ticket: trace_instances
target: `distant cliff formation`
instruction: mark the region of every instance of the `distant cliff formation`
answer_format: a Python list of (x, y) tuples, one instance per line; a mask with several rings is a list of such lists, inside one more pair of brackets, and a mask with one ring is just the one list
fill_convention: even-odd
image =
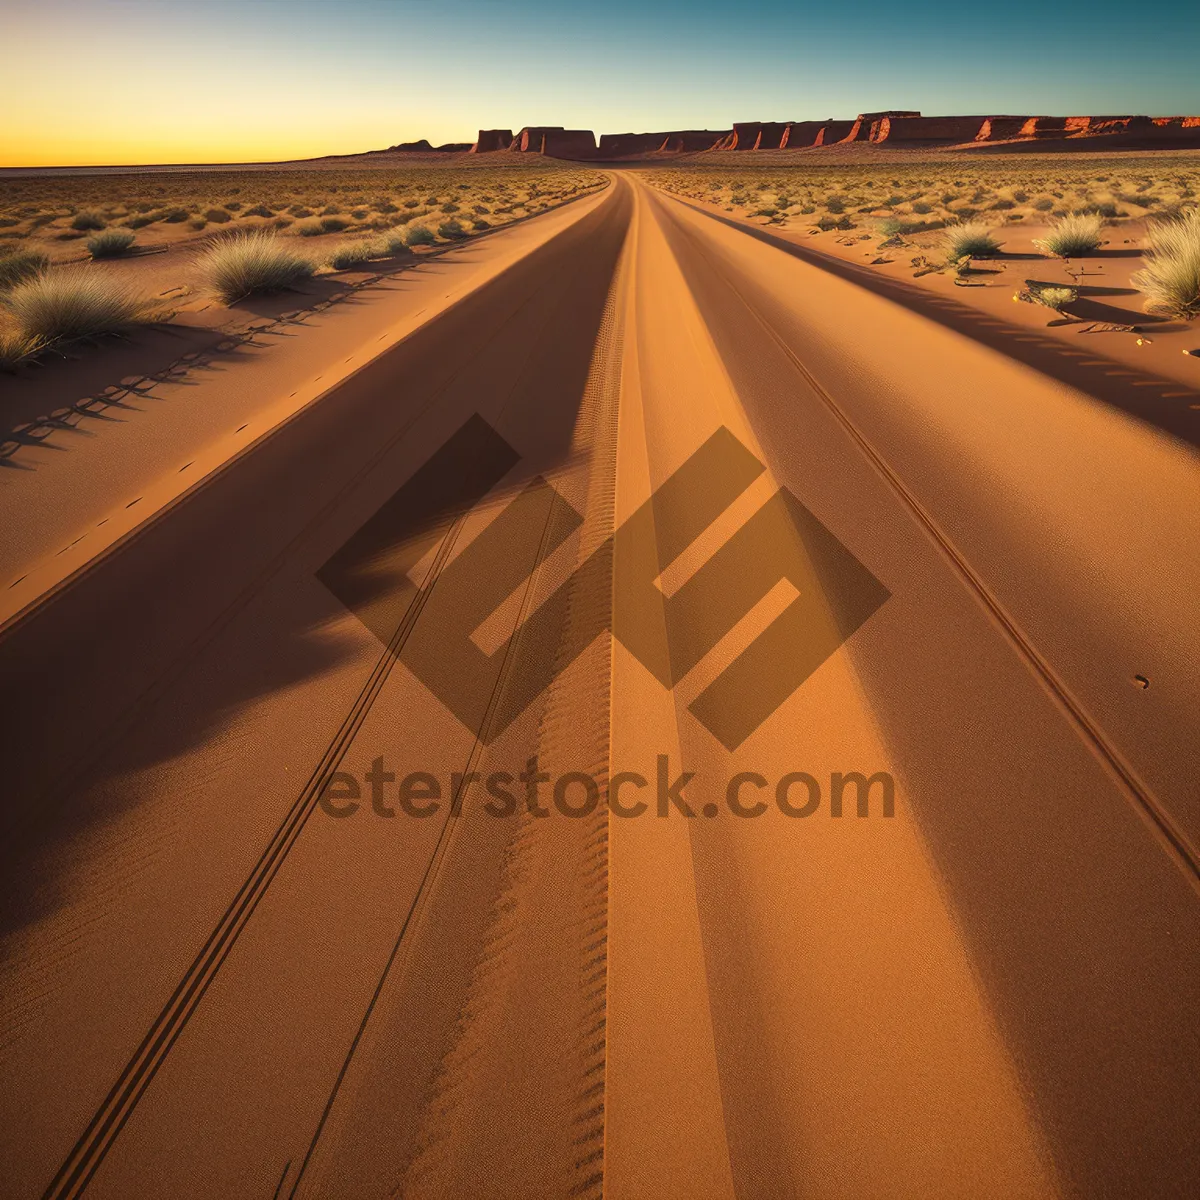
[(480, 130), (475, 144), (453, 143), (434, 147), (425, 139), (389, 147), (393, 151), (427, 154), (467, 152), (474, 154), (505, 153), (537, 154), (573, 160), (619, 161), (686, 153), (809, 150), (856, 143), (902, 148), (943, 147), (1008, 150), (1200, 148), (1200, 116), (1153, 117), (1136, 115), (1059, 117), (1036, 115), (925, 116), (914, 109), (861, 113), (854, 119), (734, 123), (730, 129), (604, 134), (597, 140), (591, 130), (570, 130), (560, 126), (527, 126), (515, 133), (509, 129)]

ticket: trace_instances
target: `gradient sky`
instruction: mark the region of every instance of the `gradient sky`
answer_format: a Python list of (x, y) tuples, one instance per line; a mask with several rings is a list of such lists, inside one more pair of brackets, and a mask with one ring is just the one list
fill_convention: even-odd
[(862, 0), (849, 6), (806, 0), (605, 0), (593, 6), (544, 0), (0, 0), (0, 37), (6, 49), (0, 79), (0, 165), (168, 163), (271, 160), (373, 149), (424, 136), (435, 142), (473, 140), (477, 128), (551, 124), (609, 132), (728, 127), (732, 121), (849, 117), (867, 109), (906, 108), (938, 113), (1200, 113), (1200, 0), (1169, 0), (1138, 6), (1123, 0), (1009, 0), (984, 6), (955, 0)]

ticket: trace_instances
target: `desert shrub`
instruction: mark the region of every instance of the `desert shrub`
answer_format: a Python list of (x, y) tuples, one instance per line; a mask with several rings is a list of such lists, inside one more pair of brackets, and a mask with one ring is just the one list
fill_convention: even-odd
[(207, 284), (228, 304), (253, 293), (274, 292), (291, 288), (312, 276), (316, 266), (310, 259), (288, 248), (271, 233), (261, 230), (224, 238), (210, 246), (197, 260), (197, 265)]
[(991, 209), (999, 211), (1006, 211), (1014, 209), (1016, 205), (1015, 201), (1001, 197), (992, 203)]
[(995, 237), (991, 228), (982, 222), (954, 224), (948, 227), (943, 236), (943, 243), (949, 259), (953, 261), (969, 258), (993, 256), (1001, 251), (1001, 245)]
[(1046, 212), (1051, 211), (1054, 207), (1054, 202), (1052, 198), (1048, 197), (1042, 197), (1035, 201), (1033, 205), (1034, 209), (1040, 212)]
[(919, 215), (926, 215), (933, 211), (933, 206), (927, 202), (923, 201), (918, 201), (913, 203), (913, 212)]
[(303, 237), (311, 237), (321, 235), (324, 231), (321, 226), (319, 220), (302, 222), (296, 228), (297, 233)]
[(81, 266), (62, 269), (27, 279), (16, 285), (4, 299), (22, 336), (46, 344), (118, 332), (132, 325), (153, 320), (159, 306), (154, 300), (98, 269)]
[(90, 211), (77, 213), (70, 222), (70, 227), (77, 231), (92, 231), (105, 229), (106, 221), (100, 213)]
[(313, 210), (303, 205), (297, 204), (292, 206), (287, 210), (293, 217), (300, 218), (305, 218), (313, 216)]
[(135, 230), (140, 229), (155, 222), (159, 218), (150, 214), (136, 214), (124, 221), (127, 228)]
[(406, 246), (410, 247), (433, 244), (436, 240), (433, 232), (423, 225), (409, 225), (404, 238)]
[(215, 224), (228, 223), (232, 218), (231, 213), (222, 208), (213, 207), (208, 209), (202, 214), (207, 221)]
[(472, 229), (476, 231), (481, 231), (491, 228), (491, 223), (483, 218), (476, 218), (472, 223)]
[(129, 230), (110, 229), (102, 232), (87, 241), (87, 248), (93, 259), (121, 256), (131, 248), (135, 240), (135, 234)]
[(368, 210), (361, 208), (357, 208), (352, 211), (350, 215), (354, 221), (364, 221), (368, 214)]
[(467, 232), (457, 219), (452, 218), (440, 224), (438, 230), (438, 235), (447, 240), (460, 240), (468, 236)]
[(189, 228), (196, 231), (200, 231), (206, 228), (208, 223), (205, 217), (199, 216), (189, 222)]
[(338, 204), (328, 204), (322, 209), (321, 216), (335, 216), (341, 214), (343, 210)]
[(1145, 295), (1145, 308), (1149, 311), (1189, 320), (1200, 314), (1200, 209), (1192, 209), (1173, 219), (1152, 223), (1146, 232), (1150, 252), (1144, 268), (1133, 275), (1130, 282)]
[(408, 247), (404, 236), (400, 234), (396, 234), (387, 238), (384, 243), (388, 256), (394, 257), (404, 255), (409, 253)]
[(1054, 221), (1044, 238), (1034, 240), (1034, 245), (1044, 254), (1063, 258), (1080, 256), (1093, 252), (1101, 243), (1103, 220), (1098, 214), (1078, 213), (1066, 215)]
[(367, 262), (374, 258), (384, 257), (387, 252), (387, 244), (376, 241), (360, 241), (343, 244), (330, 255), (330, 265), (336, 270), (348, 270)]
[(42, 339), (28, 336), (18, 331), (0, 331), (0, 371), (12, 371), (35, 355), (46, 345)]
[(344, 219), (338, 216), (330, 216), (326, 215), (321, 217), (319, 223), (320, 229), (323, 233), (344, 231), (348, 226), (348, 222)]
[(173, 207), (162, 211), (158, 217), (165, 223), (181, 223), (187, 220), (192, 215), (188, 209), (181, 207)]
[(257, 216), (267, 218), (274, 216), (275, 214), (274, 210), (265, 205), (260, 203), (246, 209), (242, 216)]
[(460, 206), (456, 203), (452, 201), (448, 201), (440, 207), (443, 213), (454, 213), (460, 211)]
[(242, 202), (234, 200), (232, 201), (226, 201), (224, 207), (231, 212), (236, 212), (242, 208)]
[(825, 205), (827, 211), (834, 214), (842, 214), (845, 210), (845, 204), (841, 197), (834, 195), (827, 198)]
[(1076, 289), (1065, 287), (1058, 287), (1042, 288), (1033, 293), (1035, 301), (1056, 311), (1060, 311), (1069, 303), (1077, 299)]
[(49, 258), (44, 254), (26, 251), (21, 251), (0, 255), (0, 288), (10, 287), (22, 281), (43, 274), (49, 267)]
[(776, 208), (770, 207), (763, 207), (750, 214), (754, 216), (762, 216), (770, 218), (776, 216), (778, 211)]
[(413, 209), (420, 207), (420, 200), (409, 198), (403, 201), (404, 208)]

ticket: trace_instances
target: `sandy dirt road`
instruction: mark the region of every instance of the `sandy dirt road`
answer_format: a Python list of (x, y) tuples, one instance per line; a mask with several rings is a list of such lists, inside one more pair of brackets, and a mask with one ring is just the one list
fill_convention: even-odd
[(418, 325), (7, 630), (0, 642), (6, 776), (1, 1042), (4, 1195), (132, 1197), (840, 1197), (1193, 1195), (1200, 1186), (1198, 794), (1197, 464), (1192, 446), (645, 186), (627, 175), (434, 319)]

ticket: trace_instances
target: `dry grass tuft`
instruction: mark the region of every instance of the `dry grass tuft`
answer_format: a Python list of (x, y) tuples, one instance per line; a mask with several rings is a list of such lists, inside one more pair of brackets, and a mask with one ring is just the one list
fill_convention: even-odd
[(271, 232), (255, 231), (224, 238), (210, 246), (196, 262), (207, 284), (228, 304), (254, 293), (266, 293), (287, 290), (313, 276), (315, 265), (312, 260), (290, 249)]
[(119, 256), (127, 252), (132, 246), (135, 240), (135, 234), (129, 230), (109, 229), (86, 241), (87, 248), (93, 259)]
[(948, 258), (952, 261), (959, 261), (963, 259), (991, 257), (1001, 251), (1001, 243), (996, 239), (992, 228), (980, 221), (949, 226), (943, 234), (943, 242)]
[(120, 332), (133, 325), (154, 321), (160, 310), (159, 303), (119, 280), (89, 267), (71, 267), (40, 275), (17, 284), (3, 299), (14, 318), (21, 336), (44, 345)]
[(1150, 254), (1144, 268), (1132, 276), (1131, 283), (1146, 296), (1145, 307), (1147, 311), (1187, 320), (1200, 315), (1200, 209), (1192, 209), (1175, 218), (1150, 225), (1147, 232)]
[(49, 258), (44, 254), (27, 251), (18, 251), (0, 256), (0, 288), (10, 287), (24, 280), (44, 273), (49, 267)]
[(1050, 256), (1065, 258), (1082, 256), (1093, 252), (1101, 245), (1104, 220), (1098, 213), (1077, 213), (1064, 216), (1053, 222), (1045, 238), (1035, 239), (1033, 243), (1041, 252)]

